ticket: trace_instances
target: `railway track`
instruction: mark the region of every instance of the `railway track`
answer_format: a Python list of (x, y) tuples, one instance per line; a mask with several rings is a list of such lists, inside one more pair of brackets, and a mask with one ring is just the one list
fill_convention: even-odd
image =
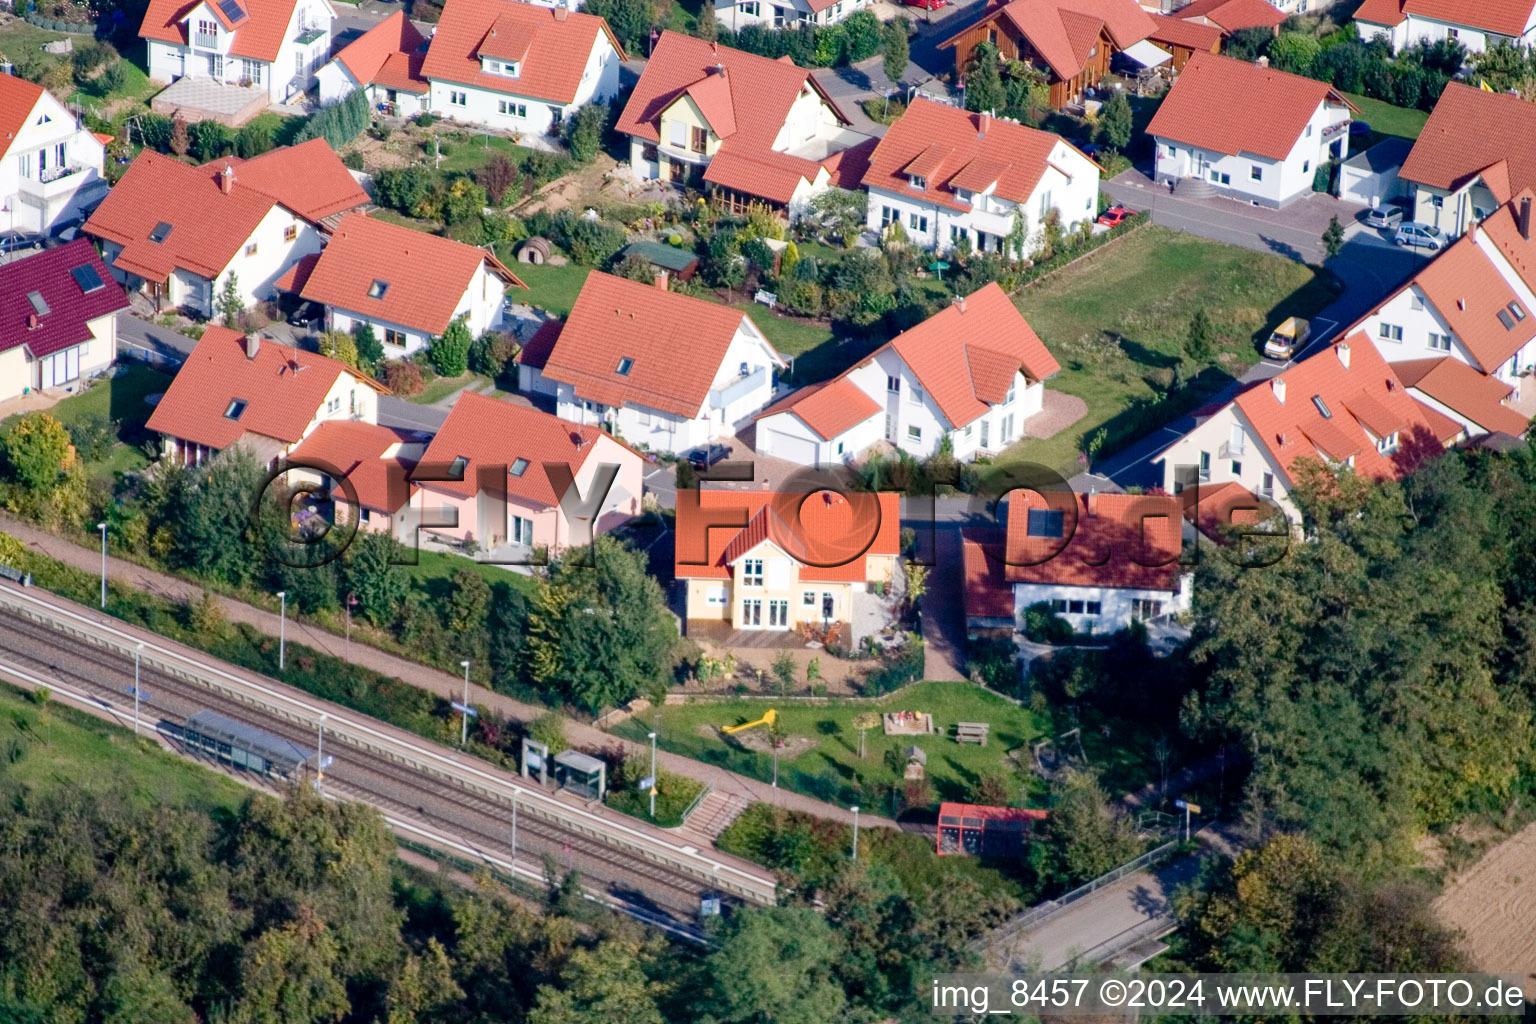
[[(580, 869), (590, 888), (599, 890), (607, 902), (644, 920), (696, 935), (695, 915), (702, 895), (723, 892), (730, 899), (732, 884), (751, 902), (764, 902), (772, 883), (767, 873), (705, 857), (692, 847), (675, 848), (679, 866), (656, 862), (668, 855), (645, 849), (639, 841), (666, 846), (626, 824), (609, 825), (622, 835), (607, 843), (590, 821), (598, 815), (557, 800), (526, 780), (511, 781), (511, 774), (415, 737), (403, 744), (384, 734), (396, 730), (261, 677), (258, 690), (273, 697), (233, 699), (219, 688), (192, 678), (164, 656), (178, 654), (167, 641), (147, 635), (140, 685), (152, 698), (140, 704), (144, 719), (181, 725), (196, 710), (211, 709), (297, 744), (314, 747), (320, 717), (326, 716), (324, 750), (335, 759), (326, 771), (323, 786), (329, 795), (359, 800), (380, 809), (392, 823), (415, 822), (411, 832), (451, 836), (457, 846), (506, 865), (512, 858), (511, 801), (524, 811), (518, 818), (516, 861), (525, 875), (547, 853), (563, 867)], [(0, 614), (0, 666), (81, 692), (126, 717), (133, 703), (124, 693), (133, 680), (133, 657), (122, 650), (80, 642), (81, 621), (48, 624), (46, 608), (36, 615)], [(463, 784), (438, 765), (412, 764), (412, 760), (462, 763)], [(114, 622), (97, 626), (131, 643), (139, 638)], [(210, 671), (237, 678), (203, 655), (190, 659)], [(276, 707), (285, 700), (312, 712), (307, 721), (291, 707)], [(22, 596), (9, 588), (0, 588), (0, 599)], [(26, 597), (44, 607), (64, 603)], [(407, 748), (405, 757), (379, 740)], [(53, 609), (85, 620), (67, 606)], [(719, 885), (723, 868), (727, 885)]]

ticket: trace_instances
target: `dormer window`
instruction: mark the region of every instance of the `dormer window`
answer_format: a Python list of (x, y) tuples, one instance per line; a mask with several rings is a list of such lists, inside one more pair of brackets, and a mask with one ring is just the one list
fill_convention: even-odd
[(925, 191), (927, 186), (926, 177), (919, 175), (910, 175), (909, 180), (913, 189), (920, 191)]
[(373, 280), (368, 292), (368, 297), (374, 299), (382, 299), (387, 291), (390, 283), (377, 279)]
[(510, 61), (488, 58), (484, 62), (483, 69), (485, 73), (514, 78), (520, 77), (521, 61)]
[(1042, 538), (1061, 538), (1064, 534), (1064, 512), (1058, 510), (1042, 509), (1029, 509), (1027, 513), (1027, 536)]

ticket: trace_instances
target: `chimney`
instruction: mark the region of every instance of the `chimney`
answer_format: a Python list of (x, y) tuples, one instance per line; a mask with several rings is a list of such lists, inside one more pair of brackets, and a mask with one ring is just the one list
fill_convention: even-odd
[(1255, 63), (1259, 68), (1266, 69), (1269, 67), (1269, 58), (1266, 56), (1259, 56)]
[(1091, 517), (1097, 517), (1097, 512), (1098, 496), (1096, 487), (1090, 487), (1086, 502), (1087, 514)]
[(40, 321), (37, 313), (33, 312), (28, 314), (27, 321), (27, 326), (29, 330), (36, 329), (39, 325)]
[(260, 336), (254, 332), (245, 336), (245, 342), (246, 358), (249, 360), (254, 360), (259, 352), (260, 342)]
[(990, 125), (992, 115), (990, 111), (984, 111), (979, 114), (978, 119), (979, 123), (978, 138), (985, 138)]
[(1279, 403), (1283, 405), (1285, 401), (1286, 383), (1283, 377), (1276, 377), (1271, 382), (1271, 386), (1274, 396)]
[(235, 179), (233, 170), (231, 165), (226, 162), (225, 166), (220, 175), (220, 190), (226, 195), (232, 192)]
[(554, 8), (554, 19), (558, 22), (562, 22), (566, 21), (569, 13), (567, 8), (563, 6), (558, 6)]
[(655, 277), (655, 284), (656, 288), (664, 292), (669, 290), (669, 273), (665, 270), (657, 269)]
[(966, 297), (963, 295), (956, 295), (952, 297), (952, 306), (957, 306), (962, 314), (965, 312), (966, 304)]
[(1350, 367), (1350, 347), (1346, 342), (1341, 342), (1336, 347), (1336, 352), (1341, 363), (1346, 370)]
[(1532, 201), (1530, 197), (1523, 197), (1520, 202), (1518, 222), (1522, 238), (1526, 241), (1530, 241), (1531, 237), (1530, 229)]

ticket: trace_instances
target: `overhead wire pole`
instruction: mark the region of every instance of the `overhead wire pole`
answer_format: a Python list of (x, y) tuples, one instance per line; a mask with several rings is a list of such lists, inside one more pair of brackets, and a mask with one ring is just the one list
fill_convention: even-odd
[(317, 794), (321, 792), (324, 766), (323, 743), (323, 726), (328, 714), (321, 711), (317, 724), (316, 780), (315, 785)]
[(285, 637), (286, 627), (286, 591), (279, 591), (276, 596), (280, 597), (280, 635), (279, 658), (279, 671), (285, 670), (285, 651), (286, 641)]
[(471, 664), (470, 660), (462, 660), (460, 663), (464, 670), (464, 691), (463, 706), (461, 710), (461, 747), (467, 746), (467, 727), (470, 713), (469, 708), (469, 669)]
[(106, 605), (107, 591), (107, 523), (103, 521), (96, 525), (101, 534), (101, 571), (100, 594), (100, 606), (103, 611)]
[(137, 737), (140, 732), (139, 724), (140, 718), (140, 701), (141, 691), (140, 687), (141, 673), (141, 656), (145, 645), (143, 641), (139, 641), (135, 647), (134, 656), (134, 684), (133, 688), (134, 700), (134, 732)]

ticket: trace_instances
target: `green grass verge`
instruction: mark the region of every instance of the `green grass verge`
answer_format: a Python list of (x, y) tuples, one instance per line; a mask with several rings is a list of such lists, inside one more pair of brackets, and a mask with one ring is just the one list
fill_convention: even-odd
[(561, 318), (568, 315), (586, 279), (592, 268), (571, 263), (560, 265), (547, 264), (539, 265), (517, 263), (511, 269), (527, 285), (529, 290), (514, 289), (508, 290), (508, 297), (516, 302), (526, 302)]
[(428, 405), (437, 403), (457, 391), (473, 384), (478, 381), (488, 379), (474, 373), (466, 373), (456, 377), (434, 376), (421, 393), (409, 397), (409, 401), (416, 404)]
[(140, 64), (124, 55), (121, 64), (125, 71), (125, 79), (122, 88), (101, 93), (96, 82), (87, 83), (68, 97), (68, 103), (97, 109), (101, 106), (120, 100), (145, 100), (161, 88), (150, 80)]
[(146, 739), (136, 739), (130, 731), (54, 701), (41, 705), (11, 685), (0, 684), (0, 777), (41, 792), (61, 788), (118, 796), (130, 801), (135, 808), (147, 810), (166, 805), (207, 810), (237, 808), (249, 791), (229, 778), (164, 751)]
[[(1004, 755), (1046, 733), (1045, 724), (1034, 714), (968, 682), (923, 682), (877, 704), (837, 702), (819, 706), (739, 700), (666, 706), (660, 709), (659, 742), (664, 749), (764, 780), (772, 779), (772, 758), (770, 753), (750, 750), (720, 736), (716, 728), (756, 719), (773, 705), (796, 756), (780, 758), (779, 785), (823, 799), (856, 803), (875, 787), (899, 784), (900, 776), (886, 761), (887, 752), (897, 753), (904, 767), (906, 749), (916, 744), (928, 754), (927, 775), (940, 799), (966, 799), (977, 781), (988, 772), (1011, 774)], [(957, 743), (942, 732), (931, 736), (885, 736), (878, 726), (866, 734), (865, 758), (859, 758), (859, 735), (852, 722), (863, 711), (924, 711), (933, 715), (936, 728), (946, 731), (959, 721), (988, 722), (991, 726), (991, 740), (986, 747)], [(611, 730), (617, 735), (642, 742), (650, 728), (650, 719), (630, 719)], [(802, 750), (795, 744), (810, 741)]]
[[(1005, 451), (999, 461), (1030, 461), (1076, 473), (1083, 440), (1104, 427), (1108, 436), (1105, 454), (1204, 402), (1258, 360), (1261, 343), (1281, 320), (1290, 315), (1312, 316), (1335, 297), (1328, 275), (1295, 261), (1154, 226), (1129, 233), (1084, 260), (1050, 276), (1014, 296), (1017, 305), (1063, 367), (1046, 387), (1081, 397), (1089, 407), (1084, 419), (1048, 439), (1024, 439)], [(1215, 360), (1199, 366), (1182, 357), (1193, 311), (1203, 307), (1210, 313), (1220, 337)], [(1182, 362), (1187, 385), (1164, 403), (1159, 400), (1175, 365)]]
[[(441, 141), (446, 151), (438, 168), (445, 173), (473, 171), (485, 166), (497, 152), (507, 156), (515, 165), (519, 165), (533, 151), (502, 137), (479, 135), (463, 132), (444, 136)], [(429, 146), (424, 156), (428, 160), (432, 159), (432, 152)]]
[[(172, 377), (138, 364), (127, 364), (127, 370), (118, 376), (99, 378), (85, 391), (62, 400), (46, 411), (67, 426), (94, 416), (101, 416), (119, 424), (119, 443), (113, 446), (104, 459), (85, 463), (87, 474), (93, 478), (111, 481), (120, 474), (141, 469), (149, 464), (149, 460), (137, 446), (146, 436), (143, 427), (152, 409), (145, 401), (146, 396), (165, 392)], [(16, 414), (0, 422), (0, 434), (5, 431), (23, 414)]]
[(453, 589), (452, 576), (460, 570), (469, 569), (477, 573), (493, 586), (504, 584), (527, 595), (533, 594), (536, 584), (531, 576), (497, 565), (484, 563), (459, 556), (421, 548), (416, 554), (417, 564), (403, 566), (409, 575), (412, 587), (432, 602), (445, 602)]
[(1404, 108), (1358, 94), (1345, 94), (1359, 109), (1358, 120), (1368, 121), (1375, 136), (1395, 136), (1411, 140), (1417, 139), (1429, 116), (1427, 112), (1413, 108)]
[(630, 788), (610, 790), (605, 803), (609, 807), (661, 828), (675, 828), (683, 824), (682, 815), (705, 788), (703, 782), (689, 777), (678, 775), (658, 769), (655, 818), (650, 815), (649, 792)]

